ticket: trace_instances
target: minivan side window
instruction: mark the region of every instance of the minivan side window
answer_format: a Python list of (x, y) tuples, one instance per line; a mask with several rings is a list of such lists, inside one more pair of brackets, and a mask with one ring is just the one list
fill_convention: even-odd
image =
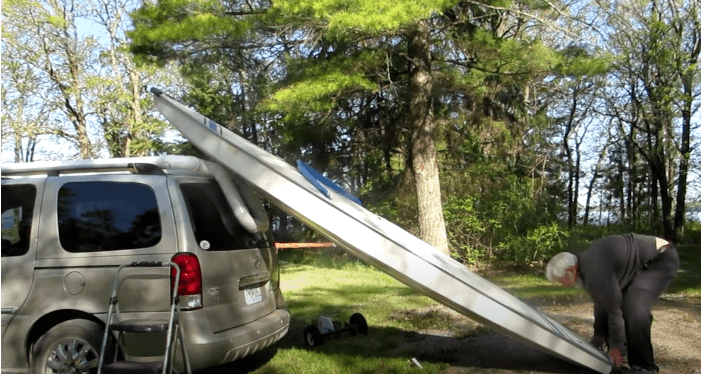
[(213, 181), (208, 183), (184, 183), (180, 186), (188, 211), (196, 240), (202, 249), (212, 251), (223, 251), (241, 249), (263, 248), (269, 245), (267, 238), (264, 234), (257, 233), (253, 234), (244, 229), (236, 218), (221, 189), (217, 183)]
[(3, 185), (1, 197), (2, 203), (2, 246), (1, 257), (22, 256), (28, 252), (30, 243), (30, 236), (32, 224), (32, 219), (36, 198), (36, 187), (33, 185)]
[(110, 182), (71, 182), (64, 185), (59, 189), (57, 206), (60, 243), (64, 249), (70, 252), (96, 252), (145, 248), (154, 246), (160, 242), (162, 235), (160, 217), (155, 193), (150, 186), (138, 183)]

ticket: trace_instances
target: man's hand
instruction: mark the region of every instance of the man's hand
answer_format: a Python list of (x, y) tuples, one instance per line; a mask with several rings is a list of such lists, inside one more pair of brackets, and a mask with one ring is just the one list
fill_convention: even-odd
[(610, 348), (609, 350), (609, 354), (613, 360), (614, 364), (614, 368), (619, 369), (622, 367), (622, 356), (619, 348)]

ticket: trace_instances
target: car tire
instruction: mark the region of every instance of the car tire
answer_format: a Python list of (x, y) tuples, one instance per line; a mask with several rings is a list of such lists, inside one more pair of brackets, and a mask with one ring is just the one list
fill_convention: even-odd
[[(53, 327), (42, 336), (34, 346), (31, 365), (31, 374), (92, 374), (97, 373), (97, 369), (104, 331), (103, 327), (94, 322), (82, 319), (76, 319), (63, 322)], [(105, 363), (111, 362), (114, 355), (114, 339), (110, 335), (105, 355)]]

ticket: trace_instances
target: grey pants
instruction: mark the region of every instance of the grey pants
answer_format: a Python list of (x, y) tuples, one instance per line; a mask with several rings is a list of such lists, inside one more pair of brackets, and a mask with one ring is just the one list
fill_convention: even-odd
[[(660, 369), (655, 365), (651, 337), (651, 330), (652, 318), (651, 309), (653, 304), (674, 278), (679, 267), (679, 258), (675, 247), (671, 244), (667, 249), (651, 262), (639, 273), (635, 277), (627, 287), (622, 290), (622, 311), (625, 324), (628, 362), (630, 366), (638, 366), (645, 369)], [(602, 308), (595, 307), (595, 336), (608, 337), (608, 322), (606, 316), (606, 311)]]

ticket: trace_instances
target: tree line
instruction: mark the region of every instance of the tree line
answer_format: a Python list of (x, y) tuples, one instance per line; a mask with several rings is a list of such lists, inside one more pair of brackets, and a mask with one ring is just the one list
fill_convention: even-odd
[[(669, 0), (651, 2), (583, 0), (564, 1), (346, 0), (146, 1), (7, 0), (2, 3), (3, 152), (14, 152), (14, 161), (31, 161), (39, 141), (64, 144), (75, 153), (43, 154), (39, 158), (112, 156), (121, 157), (169, 153), (197, 153), (156, 114), (144, 85), (156, 85), (267, 150), (289, 161), (304, 160), (361, 198), (369, 209), (390, 219), (463, 262), (477, 265), (496, 259), (528, 264), (607, 232), (632, 231), (654, 234), (679, 242), (695, 223), (685, 221), (699, 194), (698, 130), (700, 97), (701, 1)], [(298, 240), (315, 235), (281, 212), (272, 211), (278, 237)], [(100, 33), (80, 33), (87, 25)]]

